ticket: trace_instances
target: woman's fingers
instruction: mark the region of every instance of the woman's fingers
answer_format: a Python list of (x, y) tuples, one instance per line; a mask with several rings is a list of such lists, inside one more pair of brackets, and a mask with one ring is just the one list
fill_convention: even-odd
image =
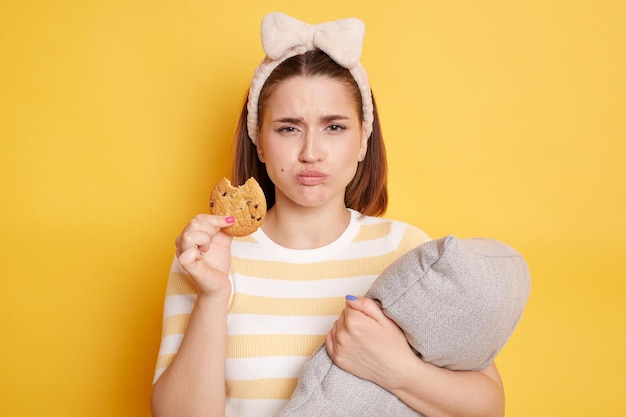
[(230, 250), (232, 241), (232, 237), (220, 231), (222, 228), (230, 226), (234, 220), (231, 216), (219, 216), (200, 214), (191, 220), (176, 240), (176, 252), (179, 262), (183, 269), (193, 277), (200, 293), (209, 295), (224, 291), (227, 287), (230, 292), (230, 284), (228, 280), (228, 274), (230, 269), (231, 255)]
[(205, 214), (200, 214), (191, 220), (180, 235), (176, 238), (177, 256), (181, 257), (181, 254), (191, 248), (195, 248), (201, 252), (207, 252), (212, 239), (219, 231), (222, 228), (230, 226), (233, 222), (229, 220), (229, 216), (217, 216)]
[(181, 254), (191, 248), (194, 248), (201, 252), (207, 252), (212, 239), (214, 233), (211, 233), (203, 231), (186, 231), (188, 232), (183, 232), (177, 248), (177, 252)]
[(335, 322), (332, 328), (326, 337), (327, 343), (330, 347), (329, 354), (336, 359), (338, 353), (342, 352), (346, 355), (352, 354), (351, 352), (362, 349), (376, 340), (384, 331), (389, 324), (390, 320), (386, 317), (376, 302), (368, 298), (347, 297), (346, 307)]
[(195, 265), (202, 260), (203, 254), (202, 252), (194, 248), (189, 248), (182, 252), (178, 257), (179, 262), (183, 268), (189, 271), (195, 269)]
[(361, 318), (359, 313), (363, 314), (368, 317), (378, 322), (383, 322), (387, 319), (379, 305), (373, 300), (369, 298), (364, 297), (353, 300), (354, 299), (347, 298), (346, 305), (347, 314), (349, 314), (351, 319), (352, 318), (358, 319)]

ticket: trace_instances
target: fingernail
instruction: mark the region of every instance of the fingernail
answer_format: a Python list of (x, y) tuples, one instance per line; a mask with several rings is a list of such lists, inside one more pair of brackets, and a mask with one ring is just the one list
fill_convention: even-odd
[(230, 224), (236, 223), (235, 222), (235, 217), (233, 216), (227, 216), (225, 219), (226, 222)]
[(351, 295), (347, 295), (344, 297), (348, 300), (355, 301), (353, 300), (358, 300), (358, 297)]

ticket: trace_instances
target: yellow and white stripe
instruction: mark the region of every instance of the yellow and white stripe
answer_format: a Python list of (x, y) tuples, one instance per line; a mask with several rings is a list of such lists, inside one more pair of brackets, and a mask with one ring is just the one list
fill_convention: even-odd
[[(298, 376), (309, 357), (320, 344), (345, 305), (345, 294), (363, 295), (378, 275), (391, 263), (408, 251), (429, 239), (421, 230), (400, 222), (364, 216), (352, 211), (352, 221), (341, 237), (327, 246), (311, 250), (292, 250), (278, 246), (260, 230), (248, 237), (235, 239), (232, 248), (231, 281), (233, 288), (228, 314), (228, 338), (226, 368), (227, 415), (231, 417), (252, 416), (275, 416), (288, 399), (296, 386)], [(195, 299), (195, 287), (191, 279), (174, 260), (167, 288), (164, 311), (163, 336), (155, 377), (155, 382), (172, 360), (181, 343)]]

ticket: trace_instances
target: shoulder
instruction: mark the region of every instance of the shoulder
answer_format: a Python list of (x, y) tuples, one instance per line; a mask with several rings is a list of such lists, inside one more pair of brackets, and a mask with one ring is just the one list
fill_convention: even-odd
[(388, 218), (367, 216), (356, 212), (353, 215), (353, 221), (359, 225), (359, 232), (357, 236), (357, 240), (362, 240), (381, 239), (389, 241), (393, 246), (402, 251), (407, 251), (426, 242), (431, 240), (427, 233), (415, 226), (405, 222)]

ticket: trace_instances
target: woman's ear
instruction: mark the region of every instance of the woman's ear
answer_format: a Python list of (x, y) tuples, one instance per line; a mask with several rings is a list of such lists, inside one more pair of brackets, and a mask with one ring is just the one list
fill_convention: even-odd
[(262, 139), (258, 134), (257, 137), (257, 141), (256, 145), (257, 155), (260, 161), (260, 162), (264, 163), (264, 154), (262, 146)]

